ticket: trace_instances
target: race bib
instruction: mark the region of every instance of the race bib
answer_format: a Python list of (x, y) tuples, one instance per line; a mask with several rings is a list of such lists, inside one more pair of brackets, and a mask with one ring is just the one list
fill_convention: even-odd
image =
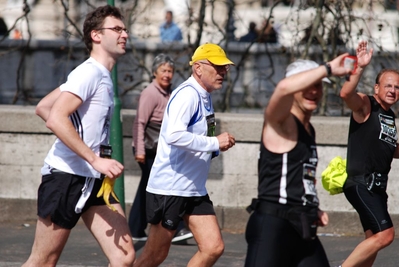
[(305, 163), (303, 165), (303, 175), (302, 179), (303, 181), (304, 195), (302, 198), (304, 202), (305, 205), (307, 203), (312, 204), (318, 204), (319, 202), (317, 195), (317, 192), (315, 184), (316, 172), (316, 166), (311, 164)]
[(380, 125), (381, 127), (379, 138), (381, 140), (395, 147), (398, 139), (396, 127), (394, 119), (392, 116), (385, 115), (383, 114), (379, 114)]

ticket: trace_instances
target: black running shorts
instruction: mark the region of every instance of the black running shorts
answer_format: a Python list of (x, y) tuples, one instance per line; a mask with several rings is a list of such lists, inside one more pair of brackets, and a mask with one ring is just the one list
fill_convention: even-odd
[(365, 185), (359, 184), (347, 187), (344, 187), (344, 193), (347, 199), (355, 209), (358, 212), (361, 222), (364, 231), (369, 230), (374, 234), (393, 227), (393, 224), (390, 216), (388, 212), (387, 201), (388, 197), (386, 192), (372, 192), (367, 189)]
[[(38, 190), (38, 216), (42, 218), (50, 217), (52, 222), (62, 228), (71, 229), (76, 225), (82, 213), (92, 206), (101, 205), (106, 205), (102, 197), (98, 198), (96, 196), (102, 184), (102, 179), (95, 179), (95, 181), (92, 192), (81, 213), (77, 214), (75, 211), (75, 207), (81, 195), (81, 191), (85, 183), (86, 178), (84, 177), (67, 173), (57, 170), (57, 171), (47, 175), (42, 176), (42, 181)], [(114, 204), (118, 202), (110, 194), (110, 203)]]
[(328, 267), (330, 266), (324, 249), (318, 237), (309, 241), (302, 238), (297, 231), (289, 221), (272, 215), (262, 213), (257, 210), (251, 214), (247, 224), (245, 236), (248, 245), (245, 263), (244, 267)]
[(190, 197), (170, 196), (154, 194), (146, 192), (146, 209), (147, 219), (148, 223), (155, 224), (162, 222), (162, 226), (167, 229), (172, 230), (176, 230), (180, 221), (181, 221), (184, 215), (215, 215), (213, 204), (208, 195), (200, 197)]

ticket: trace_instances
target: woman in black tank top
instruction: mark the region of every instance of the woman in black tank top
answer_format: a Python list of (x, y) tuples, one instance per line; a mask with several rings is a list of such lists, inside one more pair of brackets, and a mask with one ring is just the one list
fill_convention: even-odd
[(307, 266), (316, 266), (320, 267), (329, 266), (328, 260), (324, 250), (316, 234), (318, 225), (325, 226), (328, 222), (327, 214), (318, 209), (319, 203), (315, 186), (315, 177), (318, 160), (314, 129), (310, 122), (311, 115), (317, 107), (322, 95), (322, 80), (329, 82), (326, 77), (332, 75), (341, 76), (350, 73), (341, 64), (345, 55), (341, 55), (330, 62), (320, 66), (312, 60), (297, 60), (288, 66), (286, 72), (286, 78), (279, 82), (273, 94), (265, 111), (265, 121), (262, 133), (259, 163), (258, 168), (259, 175), (258, 198), (254, 199), (249, 209), (253, 211), (248, 222), (246, 233), (248, 247), (245, 267), (276, 266), (286, 267)]

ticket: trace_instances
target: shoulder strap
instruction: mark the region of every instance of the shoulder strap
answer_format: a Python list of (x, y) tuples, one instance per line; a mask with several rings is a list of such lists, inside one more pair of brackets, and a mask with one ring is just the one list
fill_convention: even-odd
[(197, 90), (195, 90), (195, 88), (190, 85), (186, 85), (179, 89), (178, 90), (171, 100), (169, 101), (167, 109), (167, 112), (169, 112), (169, 107), (174, 98), (177, 94), (178, 93), (183, 89), (189, 87), (193, 89), (198, 95), (198, 107), (196, 111), (191, 118), (189, 122), (188, 127), (192, 126), (193, 125), (200, 120), (201, 116), (200, 111), (201, 97)]

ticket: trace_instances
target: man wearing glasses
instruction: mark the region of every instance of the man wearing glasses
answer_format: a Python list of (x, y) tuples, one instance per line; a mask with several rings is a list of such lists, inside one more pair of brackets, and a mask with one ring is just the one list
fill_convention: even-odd
[(147, 208), (147, 220), (151, 225), (147, 241), (142, 253), (135, 264), (135, 267), (144, 267), (159, 266), (167, 256), (174, 235), (180, 221), (184, 219), (198, 244), (199, 249), (186, 266), (213, 266), (224, 250), (224, 244), (216, 217), (212, 202), (209, 197), (205, 186), (208, 175), (211, 159), (221, 151), (226, 151), (236, 143), (234, 137), (228, 133), (223, 133), (215, 137), (215, 117), (210, 92), (221, 89), (224, 78), (233, 62), (227, 58), (222, 48), (214, 44), (207, 43), (197, 48), (190, 62), (192, 69), (192, 76), (173, 91), (166, 107), (160, 133), (157, 152), (148, 183), (146, 200)]
[(116, 179), (123, 171), (123, 165), (114, 159), (100, 157), (101, 148), (109, 148), (110, 122), (113, 110), (113, 85), (111, 77), (111, 71), (118, 58), (125, 53), (126, 44), (128, 36), (119, 9), (109, 6), (102, 6), (87, 15), (83, 27), (84, 41), (90, 53), (90, 57), (70, 73), (66, 82), (42, 99), (36, 109), (36, 113), (46, 122), (46, 126), (58, 137), (46, 157), (42, 171), (42, 181), (38, 190), (38, 218), (35, 238), (30, 257), (23, 266), (55, 266), (67, 241), (72, 229), (81, 218), (100, 245), (111, 266), (132, 266), (135, 258), (135, 253), (131, 237), (123, 209), (116, 199), (111, 196), (110, 205), (116, 212), (107, 207), (103, 198), (98, 198), (97, 194), (101, 188), (104, 175), (111, 179)]

